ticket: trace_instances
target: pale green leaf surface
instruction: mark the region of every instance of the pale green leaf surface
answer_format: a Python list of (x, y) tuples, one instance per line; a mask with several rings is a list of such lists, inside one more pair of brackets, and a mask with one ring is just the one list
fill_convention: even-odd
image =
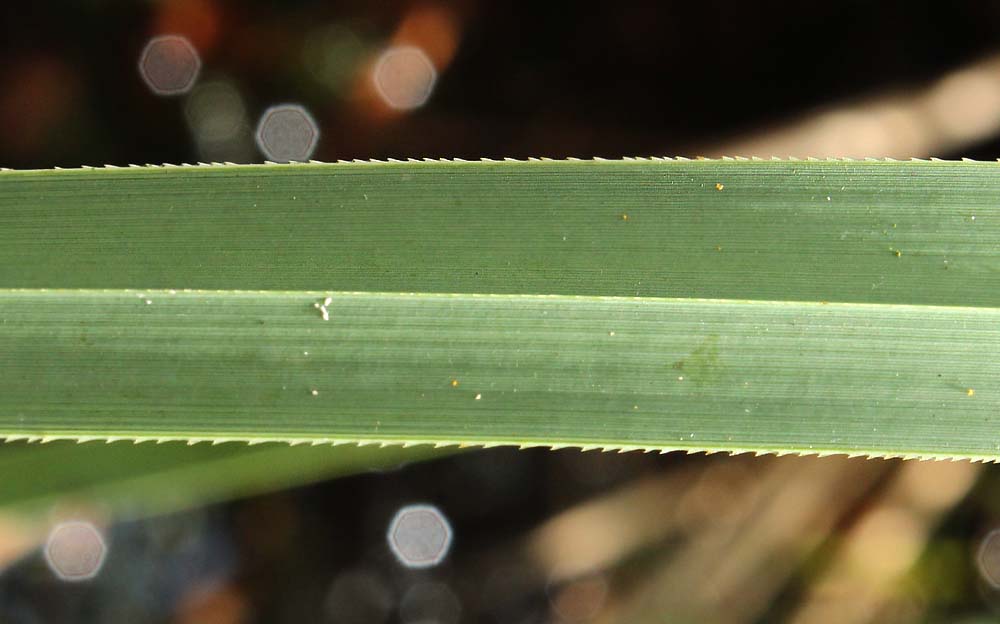
[[(215, 167), (0, 173), (0, 311), (0, 433), (9, 437), (171, 438), (495, 444), (779, 452), (786, 451), (989, 458), (1000, 456), (996, 387), (1000, 282), (1000, 165), (926, 162), (562, 161), (523, 163), (420, 163)], [(331, 295), (329, 322), (312, 305)]]
[(562, 445), (607, 447), (898, 453), (984, 456), (997, 453), (998, 402), (993, 383), (1000, 371), (1000, 309), (921, 306), (526, 296), (334, 293), (326, 322), (313, 307), (319, 293), (160, 292), (6, 291), (0, 294), (0, 371), (0, 429), (12, 436), (232, 439)]

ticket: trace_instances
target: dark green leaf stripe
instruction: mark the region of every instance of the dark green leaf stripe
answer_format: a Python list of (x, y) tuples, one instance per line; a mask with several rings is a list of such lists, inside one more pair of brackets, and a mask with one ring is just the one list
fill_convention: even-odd
[(1000, 164), (943, 162), (557, 161), (549, 162), (424, 163), (148, 168), (0, 173), (0, 288), (163, 288), (539, 294), (864, 302), (977, 306), (1000, 306)]
[(120, 518), (170, 513), (232, 498), (252, 495), (334, 477), (375, 470), (391, 469), (405, 462), (423, 460), (442, 455), (445, 451), (422, 447), (323, 446), (309, 447), (278, 444), (247, 445), (240, 443), (187, 445), (181, 442), (135, 444), (123, 441), (110, 444), (99, 442), (81, 443), (58, 441), (44, 444), (9, 443), (0, 448), (0, 473), (14, 477), (0, 480), (0, 506), (6, 514), (49, 517), (54, 506), (86, 502), (87, 506), (114, 513)]

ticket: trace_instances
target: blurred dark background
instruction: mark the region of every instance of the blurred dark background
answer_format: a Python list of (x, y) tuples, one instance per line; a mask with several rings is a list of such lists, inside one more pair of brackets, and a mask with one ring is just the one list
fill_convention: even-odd
[[(581, 6), (567, 3), (407, 2), (228, 2), (220, 0), (165, 0), (157, 2), (87, 1), (70, 3), (4, 4), (0, 107), (0, 164), (11, 168), (229, 160), (248, 163), (262, 158), (252, 143), (232, 138), (209, 146), (184, 111), (198, 108), (198, 90), (223, 84), (236, 98), (223, 113), (235, 116), (251, 134), (260, 114), (273, 103), (296, 102), (310, 110), (323, 134), (313, 157), (320, 160), (396, 157), (614, 157), (648, 155), (703, 155), (837, 104), (894, 91), (914, 96), (951, 72), (992, 54), (1000, 38), (1000, 2), (946, 2), (735, 3), (722, 0)], [(424, 107), (392, 112), (370, 92), (371, 64), (381, 51), (399, 43), (424, 49), (435, 66), (438, 78)], [(197, 82), (188, 94), (159, 98), (141, 81), (137, 65), (145, 43), (157, 34), (181, 34), (191, 42), (203, 63)], [(995, 137), (984, 134), (962, 144), (928, 145), (912, 156), (996, 157)], [(886, 150), (903, 157), (896, 145)]]
[[(297, 145), (302, 159), (700, 156), (999, 157), (1000, 144), (1000, 2), (843, 1), (822, 3), (699, 1), (584, 6), (578, 3), (396, 2), (167, 0), (143, 2), (83, 0), (72, 3), (3, 3), (0, 75), (0, 166), (14, 168), (279, 160), (255, 139), (271, 106), (296, 104), (306, 113), (288, 123), (315, 124), (319, 141)], [(81, 584), (58, 581), (37, 546), (8, 559), (0, 583), (0, 622), (497, 622), (997, 622), (1000, 545), (989, 538), (1000, 516), (1000, 472), (991, 465), (832, 458), (768, 458), (496, 449), (473, 451), (153, 518), (113, 518), (107, 523), (108, 558), (97, 577)], [(455, 543), (442, 565), (418, 571), (399, 565), (386, 545), (386, 525), (400, 506), (415, 502), (435, 503), (451, 523)], [(176, 43), (144, 64), (144, 50), (161, 35)]]

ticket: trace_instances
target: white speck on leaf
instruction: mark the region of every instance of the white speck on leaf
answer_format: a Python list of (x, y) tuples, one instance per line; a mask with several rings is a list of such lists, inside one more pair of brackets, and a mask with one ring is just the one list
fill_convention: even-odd
[(322, 303), (317, 302), (313, 304), (315, 308), (319, 310), (322, 318), (325, 322), (329, 320), (329, 312), (326, 306), (330, 305), (332, 302), (332, 297), (326, 297)]

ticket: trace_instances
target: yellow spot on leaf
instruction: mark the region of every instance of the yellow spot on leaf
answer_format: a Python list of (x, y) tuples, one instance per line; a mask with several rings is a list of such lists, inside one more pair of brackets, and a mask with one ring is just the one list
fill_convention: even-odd
[(629, 217), (628, 214), (623, 214), (622, 213), (621, 218), (623, 221), (628, 221)]
[(678, 382), (686, 379), (699, 386), (717, 381), (720, 377), (721, 371), (720, 353), (717, 335), (708, 335), (691, 354), (684, 358), (673, 363), (673, 368), (687, 374), (677, 377)]
[(966, 391), (967, 396), (971, 397), (975, 395), (975, 390), (972, 388), (968, 388)]
[(451, 387), (458, 387), (459, 385), (459, 381), (456, 379), (452, 379), (450, 383)]
[(715, 186), (716, 190), (718, 191), (722, 191), (724, 188), (724, 184), (720, 183), (716, 183)]

